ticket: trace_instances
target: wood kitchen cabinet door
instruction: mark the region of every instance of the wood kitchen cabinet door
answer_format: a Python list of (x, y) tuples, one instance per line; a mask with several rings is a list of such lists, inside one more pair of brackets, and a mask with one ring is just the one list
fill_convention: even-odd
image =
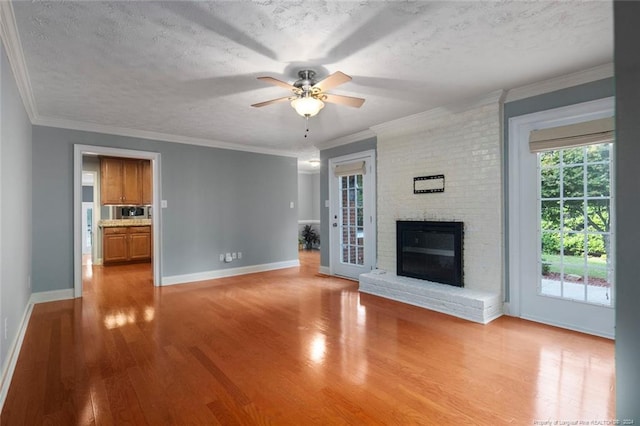
[(141, 205), (143, 196), (142, 191), (142, 160), (107, 157), (100, 157), (101, 169), (101, 205), (108, 205), (119, 204), (130, 205)]
[(151, 259), (152, 250), (151, 241), (151, 226), (129, 226), (125, 227), (109, 227), (103, 229), (103, 264), (116, 263), (147, 261)]
[(129, 232), (130, 236), (129, 241), (129, 260), (146, 260), (151, 258), (151, 243), (150, 226), (145, 226), (143, 227), (133, 227), (129, 228)]
[(125, 159), (123, 162), (122, 187), (123, 201), (124, 204), (137, 205), (142, 203), (142, 190), (141, 167), (141, 160)]
[(122, 178), (124, 165), (122, 159), (114, 158), (103, 158), (100, 159), (101, 171), (100, 189), (101, 193), (101, 204), (122, 204)]
[(152, 173), (151, 160), (142, 160), (141, 166), (142, 182), (142, 204), (148, 205), (152, 204), (153, 196)]
[(103, 263), (118, 262), (128, 261), (128, 234), (126, 228), (105, 228), (103, 238)]

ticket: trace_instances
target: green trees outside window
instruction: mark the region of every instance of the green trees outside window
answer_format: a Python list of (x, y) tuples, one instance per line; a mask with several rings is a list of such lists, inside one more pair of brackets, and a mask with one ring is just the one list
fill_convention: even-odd
[(610, 286), (613, 269), (610, 254), (612, 245), (611, 238), (611, 156), (612, 144), (598, 144), (581, 147), (543, 152), (539, 154), (540, 204), (540, 228), (543, 277), (592, 285)]

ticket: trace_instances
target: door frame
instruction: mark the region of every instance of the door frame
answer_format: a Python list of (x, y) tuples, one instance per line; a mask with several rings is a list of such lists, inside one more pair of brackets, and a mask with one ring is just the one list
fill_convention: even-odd
[(98, 259), (96, 228), (95, 224), (101, 219), (100, 212), (100, 199), (99, 195), (96, 191), (98, 186), (99, 180), (98, 172), (94, 171), (86, 171), (82, 171), (83, 174), (91, 174), (93, 181), (92, 185), (93, 191), (93, 219), (94, 225), (92, 231), (92, 242), (91, 257), (93, 265), (101, 264), (101, 259)]
[(82, 216), (82, 161), (83, 155), (100, 155), (151, 160), (152, 164), (153, 208), (153, 224), (152, 228), (153, 238), (152, 256), (153, 283), (156, 287), (161, 285), (161, 262), (162, 256), (161, 251), (162, 247), (161, 240), (162, 219), (161, 202), (161, 154), (156, 152), (125, 149), (109, 147), (74, 144), (73, 210), (74, 269), (74, 297), (82, 297)]
[[(360, 160), (370, 160), (371, 163), (368, 171), (371, 176), (371, 203), (370, 207), (371, 211), (370, 215), (372, 219), (370, 223), (372, 237), (369, 241), (365, 243), (365, 249), (372, 252), (372, 268), (377, 267), (377, 213), (376, 209), (377, 203), (376, 163), (376, 150), (368, 150), (328, 159), (328, 178), (329, 200), (329, 271), (331, 275), (335, 275), (335, 264), (334, 260), (335, 240), (334, 232), (331, 225), (333, 212), (336, 205), (338, 195), (335, 187), (333, 183), (334, 176), (333, 171), (335, 165), (340, 163), (349, 162)], [(343, 277), (348, 279), (350, 277)]]
[[(587, 121), (609, 115), (614, 111), (614, 96), (581, 103), (537, 112), (510, 118), (508, 125), (509, 138), (508, 171), (508, 270), (509, 302), (505, 304), (509, 315), (523, 318), (552, 325), (609, 338), (615, 337), (606, 333), (599, 332), (588, 325), (582, 327), (571, 324), (558, 323), (538, 317), (533, 318), (522, 314), (522, 277), (527, 267), (521, 260), (523, 250), (524, 226), (522, 215), (527, 210), (523, 205), (523, 198), (532, 194), (522, 194), (520, 190), (520, 184), (522, 177), (520, 162), (522, 150), (528, 149), (529, 134), (533, 130), (553, 127)], [(613, 303), (611, 307), (603, 307), (615, 311), (615, 296), (613, 296)], [(614, 287), (612, 294), (616, 295)]]

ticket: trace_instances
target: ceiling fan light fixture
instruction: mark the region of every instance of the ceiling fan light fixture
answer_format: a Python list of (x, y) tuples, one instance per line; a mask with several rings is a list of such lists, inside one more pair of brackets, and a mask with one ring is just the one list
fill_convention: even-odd
[(291, 102), (291, 106), (295, 109), (298, 114), (304, 117), (312, 117), (318, 114), (320, 110), (324, 107), (324, 103), (320, 100), (310, 96), (304, 96), (295, 99)]

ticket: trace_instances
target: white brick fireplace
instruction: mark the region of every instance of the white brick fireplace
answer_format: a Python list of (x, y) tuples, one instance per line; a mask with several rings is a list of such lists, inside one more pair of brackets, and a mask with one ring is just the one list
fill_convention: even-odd
[[(441, 108), (378, 126), (373, 128), (377, 135), (377, 155), (378, 267), (385, 274), (371, 274), (371, 281), (361, 280), (361, 291), (407, 302), (485, 323), (502, 314), (502, 255), (503, 249), (501, 155), (501, 121), (500, 94), (496, 93), (463, 110), (453, 111)], [(396, 277), (396, 220), (464, 221), (463, 263), (464, 267), (464, 289), (438, 284), (423, 287), (429, 296), (422, 294), (419, 280)], [(445, 190), (441, 193), (413, 194), (413, 177), (445, 174)], [(477, 318), (464, 313), (464, 305), (479, 307), (478, 300), (482, 300), (482, 312)], [(445, 303), (437, 298), (450, 301)]]

